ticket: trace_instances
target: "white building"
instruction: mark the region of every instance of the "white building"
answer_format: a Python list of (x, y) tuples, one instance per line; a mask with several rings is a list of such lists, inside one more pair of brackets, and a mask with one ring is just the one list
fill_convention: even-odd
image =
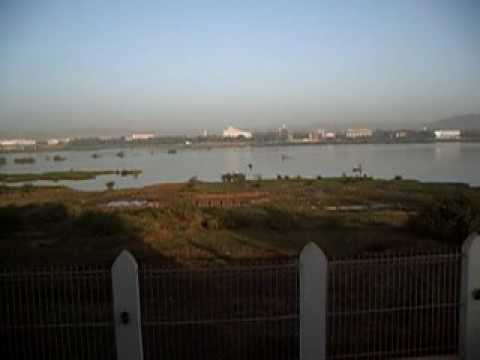
[(5, 140), (0, 140), (0, 147), (4, 149), (22, 149), (28, 147), (34, 147), (36, 146), (36, 142), (35, 140), (27, 139), (7, 139)]
[(226, 138), (236, 138), (243, 137), (247, 139), (251, 139), (253, 136), (251, 132), (250, 131), (242, 130), (231, 126), (229, 127), (223, 131), (223, 137)]
[(150, 140), (154, 138), (155, 138), (155, 134), (151, 133), (139, 133), (137, 134), (132, 134), (131, 139), (134, 140)]
[(335, 132), (325, 132), (324, 137), (326, 139), (335, 139), (336, 137), (336, 136)]
[(460, 139), (461, 137), (461, 131), (459, 130), (435, 130), (434, 133), (436, 139), (439, 140), (453, 140)]
[(358, 138), (362, 138), (369, 137), (373, 136), (373, 132), (371, 129), (367, 129), (365, 128), (363, 129), (348, 129), (346, 133), (346, 137), (349, 138), (353, 139)]
[(51, 138), (53, 139), (48, 139), (47, 141), (47, 145), (52, 146), (58, 145), (60, 142), (60, 140), (56, 139), (55, 139)]

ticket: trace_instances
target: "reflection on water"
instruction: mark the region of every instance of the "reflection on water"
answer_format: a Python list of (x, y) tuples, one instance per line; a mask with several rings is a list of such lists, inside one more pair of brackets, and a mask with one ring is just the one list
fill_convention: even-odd
[[(480, 155), (480, 144), (444, 143), (437, 144), (393, 145), (315, 145), (271, 147), (216, 148), (209, 150), (181, 150), (176, 154), (170, 154), (160, 149), (145, 149), (123, 150), (126, 155), (122, 158), (115, 156), (120, 150), (56, 152), (48, 155), (39, 153), (31, 155), (37, 160), (34, 164), (18, 165), (12, 160), (20, 155), (14, 154), (1, 155), (8, 160), (0, 169), (4, 173), (37, 173), (50, 171), (140, 169), (144, 173), (137, 178), (112, 175), (99, 177), (93, 180), (77, 181), (60, 181), (53, 184), (69, 186), (81, 190), (104, 190), (108, 181), (115, 181), (115, 188), (138, 187), (161, 182), (179, 182), (186, 181), (193, 176), (205, 181), (218, 181), (224, 172), (240, 172), (252, 175), (260, 174), (263, 178), (272, 178), (281, 175), (313, 177), (318, 175), (327, 176), (340, 176), (344, 173), (351, 174), (353, 168), (361, 164), (365, 173), (374, 177), (390, 179), (397, 175), (424, 181), (465, 182), (476, 186), (480, 185), (480, 173), (478, 166)], [(55, 154), (64, 157), (66, 161), (56, 162), (51, 160)], [(42, 181), (37, 184), (51, 184), (51, 182)], [(99, 158), (92, 158), (93, 153), (99, 154)], [(248, 164), (253, 164), (250, 172)]]

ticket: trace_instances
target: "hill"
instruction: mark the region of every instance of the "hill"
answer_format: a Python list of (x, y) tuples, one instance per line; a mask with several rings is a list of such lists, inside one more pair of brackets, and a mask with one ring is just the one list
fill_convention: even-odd
[(480, 130), (480, 114), (465, 114), (463, 115), (455, 116), (433, 122), (430, 126), (430, 128), (435, 129), (451, 129), (470, 130), (475, 129)]

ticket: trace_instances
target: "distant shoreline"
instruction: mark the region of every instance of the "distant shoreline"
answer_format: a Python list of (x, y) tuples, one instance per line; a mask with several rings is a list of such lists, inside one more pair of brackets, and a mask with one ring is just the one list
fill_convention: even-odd
[(221, 142), (201, 143), (186, 145), (181, 143), (173, 144), (152, 144), (146, 143), (101, 145), (87, 146), (69, 146), (50, 148), (45, 148), (22, 150), (0, 150), (0, 154), (25, 154), (65, 152), (74, 151), (96, 151), (118, 149), (161, 149), (167, 151), (171, 149), (180, 150), (207, 150), (221, 148), (267, 147), (313, 146), (346, 145), (408, 145), (453, 143), (480, 144), (480, 139), (462, 139), (460, 140), (422, 141), (385, 142), (363, 141), (338, 141), (304, 142), (300, 141), (296, 142), (274, 142), (258, 143), (246, 141), (244, 142)]

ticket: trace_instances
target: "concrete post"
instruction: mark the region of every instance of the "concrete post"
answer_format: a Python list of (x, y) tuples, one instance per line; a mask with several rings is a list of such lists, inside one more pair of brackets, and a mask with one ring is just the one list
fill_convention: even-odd
[(480, 359), (480, 236), (476, 232), (467, 238), (462, 248), (462, 267), (461, 290), (461, 302), (459, 332), (459, 343), (460, 359), (465, 360), (471, 360)]
[(138, 266), (134, 257), (128, 251), (124, 250), (117, 258), (112, 267), (112, 283), (114, 316), (116, 340), (117, 360), (143, 360), (143, 350), (141, 326), (141, 319), (140, 298), (138, 278)]
[(327, 300), (328, 278), (328, 262), (326, 256), (318, 246), (311, 242), (305, 246), (300, 255), (300, 360), (322, 360), (326, 359), (327, 319)]

